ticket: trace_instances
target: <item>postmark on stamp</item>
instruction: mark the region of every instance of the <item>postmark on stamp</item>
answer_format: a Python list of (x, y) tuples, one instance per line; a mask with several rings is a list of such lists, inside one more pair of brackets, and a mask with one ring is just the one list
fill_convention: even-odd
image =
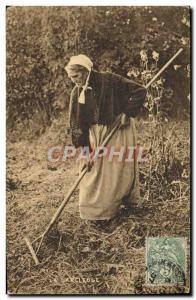
[(186, 275), (186, 239), (183, 237), (147, 237), (146, 240), (146, 268), (147, 266), (146, 282), (147, 284), (166, 285), (170, 284), (174, 285), (178, 284), (185, 285)]

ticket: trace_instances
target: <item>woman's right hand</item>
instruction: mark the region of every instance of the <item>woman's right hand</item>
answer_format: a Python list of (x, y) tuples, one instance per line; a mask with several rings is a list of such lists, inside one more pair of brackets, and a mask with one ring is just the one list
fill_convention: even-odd
[(85, 167), (87, 167), (87, 172), (90, 172), (94, 164), (94, 162), (93, 161), (89, 161), (85, 163)]

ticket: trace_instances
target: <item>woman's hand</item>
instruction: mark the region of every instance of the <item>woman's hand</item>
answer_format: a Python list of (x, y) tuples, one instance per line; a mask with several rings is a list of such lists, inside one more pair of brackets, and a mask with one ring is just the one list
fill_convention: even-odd
[(88, 173), (89, 172), (90, 172), (92, 168), (92, 167), (94, 164), (94, 162), (92, 161), (87, 161), (87, 163), (86, 161), (82, 167), (81, 172), (85, 170), (86, 168)]
[(123, 129), (127, 127), (130, 123), (130, 119), (126, 114), (122, 113), (119, 126), (119, 129)]
[(92, 161), (87, 161), (89, 162), (85, 163), (85, 167), (87, 167), (87, 171), (90, 172), (92, 168), (92, 167), (94, 164), (94, 162)]

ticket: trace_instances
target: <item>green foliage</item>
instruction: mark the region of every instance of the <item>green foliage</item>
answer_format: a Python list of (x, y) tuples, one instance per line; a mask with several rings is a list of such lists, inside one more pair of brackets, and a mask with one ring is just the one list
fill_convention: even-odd
[(189, 110), (189, 104), (187, 98), (189, 91), (189, 79), (187, 75), (190, 71), (189, 61), (190, 15), (189, 7), (108, 7), (104, 6), (96, 7), (84, 7), (10, 7), (7, 11), (7, 119), (8, 129), (16, 129), (21, 122), (26, 126), (30, 122), (37, 125), (36, 134), (41, 133), (59, 114), (65, 108), (62, 102), (68, 104), (71, 85), (63, 68), (71, 55), (83, 53), (91, 57), (96, 68), (100, 70), (108, 70), (126, 76), (133, 66), (141, 71), (140, 51), (145, 50), (148, 57), (152, 57), (153, 50), (160, 54), (159, 68), (182, 46), (186, 48), (176, 61), (177, 71), (171, 66), (164, 74), (165, 81), (164, 85), (166, 93), (163, 97), (167, 99), (167, 89), (173, 90), (168, 102), (173, 103), (169, 107), (169, 115), (176, 115), (176, 102), (180, 112)]

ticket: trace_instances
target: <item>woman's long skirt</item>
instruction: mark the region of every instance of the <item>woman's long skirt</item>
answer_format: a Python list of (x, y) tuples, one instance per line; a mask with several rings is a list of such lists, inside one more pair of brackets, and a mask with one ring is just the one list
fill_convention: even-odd
[[(79, 205), (80, 215), (82, 219), (93, 220), (108, 220), (115, 216), (122, 202), (122, 198), (128, 197), (130, 203), (137, 203), (140, 197), (138, 171), (137, 156), (133, 154), (133, 151), (136, 146), (136, 131), (134, 123), (134, 119), (130, 118), (130, 124), (124, 128), (116, 131), (110, 140), (105, 151), (106, 155), (98, 158), (95, 162), (90, 172), (86, 173), (80, 184), (79, 201)], [(92, 149), (94, 149), (102, 144), (108, 133), (109, 129), (107, 126), (95, 124), (90, 129), (90, 142)], [(84, 161), (80, 161), (80, 172), (84, 165)]]

